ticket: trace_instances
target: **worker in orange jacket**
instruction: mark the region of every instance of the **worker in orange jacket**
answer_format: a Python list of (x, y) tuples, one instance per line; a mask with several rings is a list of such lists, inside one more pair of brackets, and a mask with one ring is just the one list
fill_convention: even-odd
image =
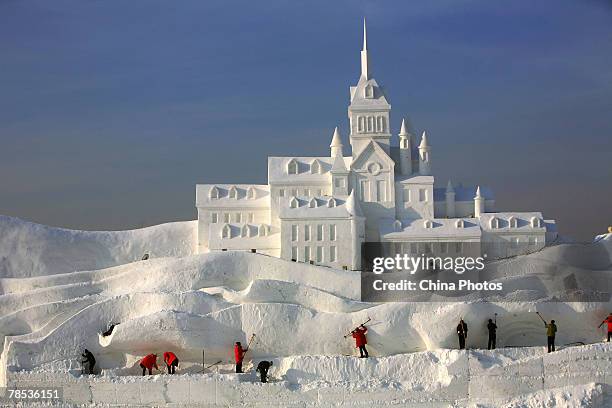
[(607, 323), (607, 342), (610, 342), (610, 340), (612, 336), (612, 313), (610, 313), (608, 317), (602, 321), (598, 327), (600, 327), (605, 323)]
[(179, 361), (176, 355), (172, 352), (167, 351), (163, 353), (163, 355), (164, 361), (167, 367), (168, 374), (175, 374), (175, 369), (179, 367), (178, 366)]
[(157, 355), (155, 354), (149, 354), (142, 359), (140, 363), (140, 367), (142, 368), (142, 375), (144, 376), (147, 369), (150, 376), (151, 374), (152, 376), (152, 369), (153, 367), (158, 370), (159, 370), (156, 360), (157, 360)]

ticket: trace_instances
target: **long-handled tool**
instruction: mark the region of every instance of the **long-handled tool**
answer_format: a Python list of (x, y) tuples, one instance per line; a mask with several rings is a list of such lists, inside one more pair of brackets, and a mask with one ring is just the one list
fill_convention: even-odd
[(216, 362), (205, 367), (204, 366), (202, 372), (206, 372), (204, 371), (206, 370), (223, 362), (221, 361), (223, 360), (220, 360)]
[(537, 314), (544, 323), (546, 325), (547, 323), (540, 314), (540, 313), (536, 311), (535, 313)]
[(344, 338), (346, 338), (352, 335), (353, 331), (360, 326), (364, 325), (372, 320), (370, 319), (372, 318), (368, 317), (367, 320), (359, 325), (349, 333), (345, 335), (344, 334)]

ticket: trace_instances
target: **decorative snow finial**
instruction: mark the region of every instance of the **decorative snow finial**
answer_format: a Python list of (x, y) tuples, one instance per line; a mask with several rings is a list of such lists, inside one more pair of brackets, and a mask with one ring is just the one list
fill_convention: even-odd
[(408, 132), (406, 126), (405, 119), (402, 119), (401, 127), (399, 135), (401, 137), (407, 137), (409, 133)]
[(423, 131), (422, 136), (422, 138), (419, 147), (420, 148), (428, 147), (429, 146), (428, 144), (426, 131)]
[(446, 191), (448, 193), (454, 192), (454, 188), (450, 179), (449, 179), (447, 184)]

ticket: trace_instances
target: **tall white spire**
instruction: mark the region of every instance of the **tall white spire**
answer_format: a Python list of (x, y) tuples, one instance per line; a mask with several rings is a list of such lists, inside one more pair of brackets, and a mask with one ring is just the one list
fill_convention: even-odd
[(366, 20), (364, 16), (363, 29), (363, 48), (361, 52), (361, 76), (366, 79), (370, 79), (369, 65), (369, 61), (367, 49), (367, 41)]

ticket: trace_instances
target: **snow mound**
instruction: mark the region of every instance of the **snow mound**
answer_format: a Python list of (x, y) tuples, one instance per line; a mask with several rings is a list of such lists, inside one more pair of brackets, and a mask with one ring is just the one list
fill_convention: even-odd
[[(608, 360), (601, 361), (600, 355), (609, 355), (609, 345), (586, 346), (582, 355), (561, 354), (544, 357), (545, 331), (536, 311), (558, 323), (557, 345), (579, 342), (594, 343), (602, 340), (603, 331), (595, 328), (612, 309), (612, 302), (588, 303), (548, 302), (552, 285), (527, 279), (525, 275), (543, 270), (551, 275), (562, 265), (565, 271), (577, 271), (602, 286), (609, 285), (612, 239), (602, 239), (588, 246), (558, 245), (533, 254), (495, 262), (492, 277), (519, 291), (529, 291), (530, 301), (500, 302), (424, 302), (362, 303), (360, 273), (287, 261), (265, 255), (233, 251), (194, 255), (196, 222), (173, 223), (133, 231), (113, 232), (82, 232), (46, 227), (7, 217), (0, 217), (0, 340), (4, 339), (0, 363), (0, 385), (37, 375), (74, 375), (82, 348), (92, 350), (104, 375), (137, 375), (139, 359), (146, 354), (172, 350), (180, 357), (182, 369), (196, 371), (201, 367), (203, 356), (207, 363), (232, 363), (232, 343), (257, 335), (248, 356), (255, 362), (266, 357), (275, 360), (273, 375), (283, 384), (281, 392), (292, 392), (295, 386), (305, 393), (318, 391), (323, 386), (352, 391), (375, 389), (398, 393), (398, 401), (412, 401), (405, 393), (427, 400), (442, 391), (451, 401), (468, 389), (467, 377), (474, 376), (474, 393), (487, 394), (484, 377), (499, 376), (499, 383), (521, 373), (530, 373), (515, 393), (505, 394), (502, 385), (494, 390), (512, 406), (521, 406), (523, 400), (511, 400), (511, 395), (534, 393), (526, 400), (560, 404), (562, 399), (584, 405), (600, 397), (602, 387), (588, 385), (602, 382), (553, 377), (554, 369), (563, 370), (566, 365), (589, 364), (589, 373), (610, 369)], [(457, 347), (456, 324), (461, 316), (469, 323), (468, 348), (481, 348), (487, 344), (486, 321), (497, 314), (498, 347), (508, 347), (494, 352), (447, 350)], [(345, 337), (351, 328), (369, 319), (368, 347), (373, 358), (366, 361), (347, 356), (355, 354), (353, 338)], [(542, 389), (542, 369), (552, 367), (550, 388)], [(250, 381), (227, 375), (228, 384)], [(111, 335), (102, 336), (111, 323), (116, 325)], [(150, 260), (140, 260), (145, 251), (153, 256)], [(581, 389), (567, 391), (572, 384), (581, 384)], [(550, 391), (564, 386), (564, 392)], [(122, 394), (117, 387), (114, 398)]]
[(16, 218), (0, 215), (0, 277), (12, 277), (19, 278), (48, 275), (69, 272), (106, 268), (139, 260), (147, 253), (154, 257), (179, 257), (195, 253), (197, 246), (197, 221), (175, 222), (136, 230), (122, 231), (81, 231), (50, 227), (29, 222)]

